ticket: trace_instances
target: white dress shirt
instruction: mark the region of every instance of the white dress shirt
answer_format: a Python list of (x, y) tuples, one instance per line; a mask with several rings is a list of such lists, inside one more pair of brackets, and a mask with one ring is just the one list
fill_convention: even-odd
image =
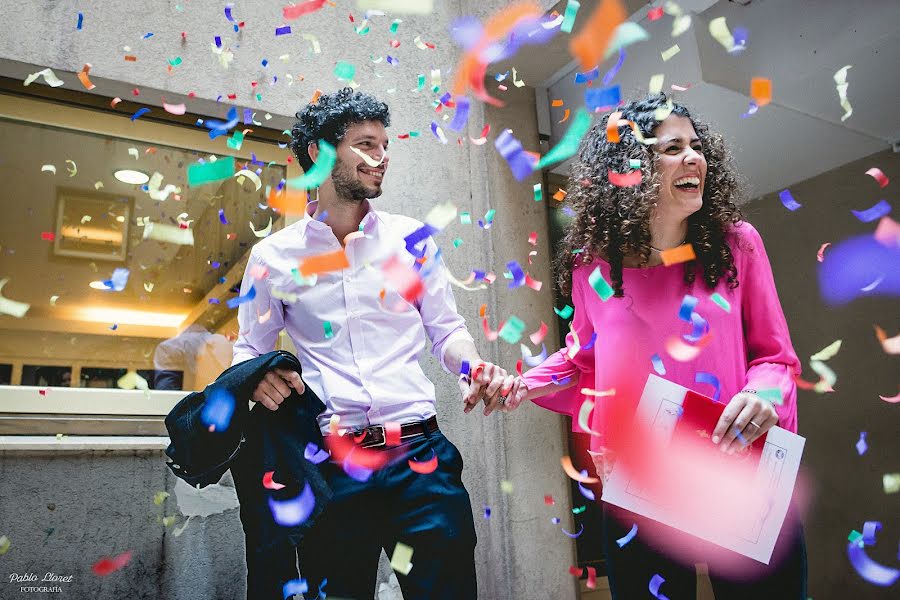
[[(386, 280), (380, 266), (393, 256), (412, 267), (416, 258), (407, 251), (404, 238), (423, 225), (415, 219), (373, 210), (366, 200), (367, 213), (360, 223), (365, 236), (350, 240), (345, 249), (350, 267), (304, 279), (299, 275), (298, 264), (305, 257), (331, 252), (342, 248), (329, 226), (311, 217), (317, 204), (311, 202), (303, 219), (261, 240), (252, 249), (241, 287), (241, 296), (255, 288), (255, 299), (238, 305), (239, 332), (234, 348), (233, 364), (273, 351), (279, 334), (283, 328), (296, 346), (304, 383), (327, 405), (319, 419), (320, 428), (326, 433), (331, 414), (339, 414), (341, 428), (354, 428), (390, 422), (402, 423), (425, 420), (435, 414), (435, 389), (417, 361), (429, 335), (433, 353), (449, 373), (443, 357), (450, 344), (459, 339), (473, 340), (458, 312), (442, 261), (433, 262), (437, 247), (430, 237), (426, 243), (426, 260), (422, 268), (426, 292), (413, 304), (407, 302)], [(325, 322), (330, 323), (332, 337), (326, 337)]]

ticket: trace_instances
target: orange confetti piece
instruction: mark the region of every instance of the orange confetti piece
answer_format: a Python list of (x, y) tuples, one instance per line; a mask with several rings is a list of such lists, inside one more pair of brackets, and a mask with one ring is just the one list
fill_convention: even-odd
[(434, 472), (438, 465), (438, 459), (436, 453), (430, 460), (421, 462), (410, 459), (408, 461), (409, 466), (412, 471), (421, 474), (428, 474)]
[(609, 116), (606, 127), (607, 139), (610, 143), (618, 143), (620, 139), (618, 128), (620, 118), (622, 114), (621, 111), (615, 111)]
[(570, 457), (568, 455), (561, 457), (562, 468), (571, 479), (583, 483), (595, 483), (599, 480), (594, 477), (581, 475), (574, 467)]
[(137, 60), (137, 57), (133, 55), (125, 55), (124, 58), (125, 61), (134, 62), (138, 61)]
[(553, 107), (560, 107), (564, 105), (564, 101), (560, 99), (556, 99), (552, 100), (551, 105)]
[(321, 96), (323, 92), (319, 89), (316, 89), (310, 101), (310, 105), (316, 103)]
[(884, 330), (880, 326), (876, 325), (874, 326), (876, 335), (884, 350), (888, 354), (900, 354), (900, 335), (889, 338)]
[(306, 257), (299, 266), (301, 276), (306, 277), (320, 273), (341, 270), (350, 266), (343, 248), (332, 252)]
[(89, 80), (88, 74), (93, 65), (86, 63), (83, 67), (82, 71), (77, 74), (78, 78), (81, 82), (84, 87), (88, 90), (93, 90), (96, 86)]
[(660, 253), (664, 265), (669, 266), (693, 260), (696, 258), (695, 253), (691, 244), (685, 244), (671, 249), (665, 250)]
[(602, 4), (597, 8), (582, 28), (578, 35), (570, 40), (570, 53), (579, 61), (583, 71), (592, 70), (602, 59), (608, 44), (615, 30), (628, 16), (619, 0), (603, 0)]
[(762, 107), (771, 102), (772, 94), (772, 83), (770, 79), (758, 77), (754, 77), (751, 81), (751, 96), (759, 107)]
[(562, 120), (558, 121), (559, 124), (563, 123), (568, 120), (569, 117), (571, 112), (569, 108), (566, 108), (564, 112), (564, 116), (563, 116)]
[(115, 108), (116, 105), (122, 101), (121, 98), (117, 97), (116, 97), (111, 100), (110, 104), (112, 108)]
[(280, 193), (273, 189), (270, 193), (268, 199), (268, 206), (284, 214), (296, 214), (300, 215), (304, 214), (307, 206), (307, 192), (304, 190), (295, 190), (285, 186)]
[(556, 191), (552, 197), (555, 200), (560, 201), (560, 202), (564, 200), (567, 194), (567, 192), (563, 189), (561, 188)]

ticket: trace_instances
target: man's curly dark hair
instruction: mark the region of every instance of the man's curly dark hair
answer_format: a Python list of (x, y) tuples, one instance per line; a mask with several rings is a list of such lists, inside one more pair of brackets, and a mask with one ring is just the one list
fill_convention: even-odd
[[(582, 140), (578, 156), (572, 166), (566, 197), (571, 203), (576, 215), (564, 238), (556, 261), (558, 286), (564, 295), (571, 295), (572, 271), (579, 264), (592, 262), (594, 256), (602, 256), (610, 265), (610, 274), (616, 297), (623, 297), (623, 259), (627, 256), (639, 257), (642, 265), (650, 259), (650, 216), (659, 193), (660, 180), (656, 168), (656, 152), (636, 139), (631, 128), (620, 128), (620, 142), (607, 142), (606, 125), (610, 115), (605, 115)], [(687, 242), (693, 245), (697, 260), (684, 263), (684, 281), (689, 284), (694, 281), (699, 262), (706, 285), (713, 289), (723, 276), (731, 287), (737, 287), (737, 272), (731, 250), (725, 239), (726, 232), (743, 217), (737, 204), (740, 188), (730, 154), (721, 136), (710, 132), (707, 125), (691, 116), (686, 107), (673, 103), (672, 114), (689, 118), (702, 144), (707, 170), (701, 208), (688, 218)], [(635, 122), (644, 137), (652, 137), (659, 122), (655, 117), (656, 109), (666, 107), (668, 100), (664, 93), (620, 106), (621, 118)], [(610, 183), (607, 174), (610, 170), (620, 173), (630, 171), (629, 159), (640, 159), (642, 178), (640, 186), (618, 187)]]
[(297, 120), (292, 129), (290, 147), (305, 172), (312, 168), (313, 162), (308, 153), (308, 145), (323, 139), (336, 146), (344, 136), (348, 125), (368, 121), (380, 121), (386, 128), (391, 124), (388, 105), (368, 94), (346, 87), (336, 92), (320, 96), (316, 102), (308, 104), (304, 109), (296, 113)]

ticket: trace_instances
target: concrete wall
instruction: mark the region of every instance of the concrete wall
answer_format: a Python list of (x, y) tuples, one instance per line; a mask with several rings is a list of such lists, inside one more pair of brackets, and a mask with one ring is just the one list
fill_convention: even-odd
[[(882, 474), (897, 472), (897, 407), (878, 398), (897, 394), (897, 357), (885, 354), (874, 334), (873, 324), (878, 324), (892, 336), (900, 332), (900, 318), (896, 299), (872, 294), (839, 307), (826, 306), (818, 290), (816, 252), (821, 244), (871, 232), (876, 223), (862, 224), (849, 211), (866, 209), (881, 198), (892, 198), (890, 186), (882, 191), (864, 171), (875, 165), (893, 180), (900, 174), (900, 156), (887, 150), (791, 186), (793, 197), (804, 206), (793, 213), (783, 208), (776, 192), (757, 199), (744, 208), (750, 221), (759, 229), (766, 245), (795, 348), (803, 364), (805, 380), (818, 380), (808, 365), (809, 356), (837, 339), (844, 340), (840, 352), (827, 363), (838, 375), (834, 394), (818, 395), (810, 391), (799, 391), (799, 433), (807, 438), (803, 463), (811, 488), (812, 503), (805, 523), (809, 557), (810, 596), (814, 598), (891, 598), (891, 590), (878, 588), (862, 580), (852, 569), (846, 555), (847, 534), (869, 520), (881, 521), (884, 527), (875, 547), (866, 550), (873, 559), (893, 569), (897, 566), (896, 532), (900, 526), (900, 494), (885, 495), (882, 485)], [(868, 451), (861, 457), (854, 448), (862, 430), (867, 432)]]
[[(392, 163), (379, 208), (422, 218), (435, 203), (451, 201), (477, 219), (491, 207), (499, 211), (491, 231), (455, 224), (438, 239), (450, 268), (461, 278), (474, 267), (496, 272), (499, 281), (489, 290), (457, 293), (457, 301), (484, 356), (512, 370), (519, 355), (518, 345), (486, 341), (480, 332), (479, 305), (487, 304), (492, 326), (516, 313), (534, 332), (544, 317), (550, 327), (548, 340), (558, 339), (552, 305), (545, 205), (532, 200), (532, 180), (517, 184), (492, 146), (460, 145), (445, 126), (451, 144), (441, 145), (430, 133), (433, 93), (414, 91), (418, 74), (441, 68), (442, 92), (448, 89), (459, 54), (447, 37), (449, 22), (465, 13), (487, 14), (505, 3), (438, 2), (431, 16), (400, 15), (399, 49), (388, 46), (390, 17), (373, 17), (369, 35), (359, 37), (348, 22), (347, 11), (362, 20), (354, 5), (341, 4), (291, 22), (294, 34), (275, 38), (274, 27), (281, 25), (280, 4), (255, 0), (236, 4), (234, 17), (247, 23), (239, 35), (232, 32), (219, 3), (153, 2), (142, 5), (118, 0), (95, 6), (69, 3), (28, 3), (11, 12), (0, 45), (3, 74), (23, 78), (22, 73), (51, 66), (74, 90), (82, 87), (71, 74), (89, 62), (99, 95), (127, 97), (135, 86), (148, 106), (181, 101), (179, 94), (196, 93), (188, 107), (221, 119), (228, 107), (214, 104), (217, 97), (236, 92), (238, 105), (275, 116), (270, 125), (280, 128), (317, 90), (331, 91), (341, 86), (332, 73), (337, 60), (354, 62), (359, 85), (391, 104), (394, 135), (417, 130), (421, 137), (392, 141)], [(25, 570), (76, 574), (72, 598), (240, 598), (244, 592), (243, 545), (236, 510), (193, 519), (177, 539), (151, 516), (161, 511), (151, 501), (156, 490), (175, 490), (160, 453), (135, 455), (92, 453), (80, 457), (4, 455), (0, 459), (0, 523), (15, 545), (0, 561), (0, 575)], [(549, 519), (558, 515), (571, 528), (567, 483), (558, 461), (566, 451), (563, 419), (529, 406), (512, 415), (463, 414), (455, 382), (429, 357), (424, 368), (437, 385), (439, 418), (448, 437), (460, 447), (466, 463), (464, 478), (472, 499), (479, 537), (476, 560), (481, 598), (576, 598), (576, 583), (566, 570), (574, 561), (573, 545)], [(491, 141), (504, 127), (512, 127), (528, 149), (538, 149), (533, 92), (510, 86), (505, 110), (473, 108), (468, 134), (476, 136), (486, 121), (492, 125)], [(510, 259), (526, 266), (529, 232), (538, 231), (538, 258), (528, 271), (547, 284), (540, 293), (527, 288), (507, 290), (502, 274)], [(131, 549), (136, 553), (129, 567), (101, 581), (88, 570), (96, 559)], [(235, 56), (227, 70), (209, 48), (216, 34)], [(317, 35), (323, 54), (312, 54), (300, 32)], [(389, 53), (401, 60), (397, 68), (368, 60)], [(416, 35), (437, 44), (437, 50), (419, 50), (412, 41)], [(550, 515), (543, 503), (545, 493), (557, 498), (556, 512)], [(261, 102), (251, 97), (253, 80), (260, 81)], [(168, 72), (166, 58), (182, 57), (182, 64)], [(85, 13), (83, 31), (75, 30), (78, 9)], [(501, 493), (500, 481), (512, 482), (513, 494)], [(387, 580), (381, 598), (397, 597)], [(170, 497), (166, 514), (182, 514)], [(484, 505), (492, 508), (491, 520), (482, 518)], [(449, 242), (458, 236), (464, 243), (456, 250)], [(46, 541), (42, 532), (50, 525), (56, 529)], [(137, 62), (125, 62), (124, 54), (137, 55)]]

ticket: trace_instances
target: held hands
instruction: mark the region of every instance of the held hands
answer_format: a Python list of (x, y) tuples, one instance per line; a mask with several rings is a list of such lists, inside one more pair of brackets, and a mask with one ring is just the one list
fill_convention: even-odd
[(282, 402), (291, 394), (291, 387), (299, 394), (304, 394), (305, 386), (299, 374), (294, 371), (277, 368), (267, 372), (252, 394), (252, 400), (261, 404), (271, 411), (277, 410)]
[[(778, 423), (778, 416), (772, 404), (762, 399), (754, 391), (746, 390), (740, 392), (733, 397), (724, 410), (712, 434), (712, 442), (719, 445), (720, 451), (731, 453), (749, 445)], [(737, 436), (738, 431), (743, 441)]]
[(527, 390), (520, 378), (516, 378), (508, 374), (506, 370), (491, 363), (482, 363), (472, 368), (470, 375), (460, 375), (459, 384), (464, 404), (464, 412), (469, 413), (483, 398), (485, 407), (483, 415), (487, 416), (496, 410), (507, 412), (517, 407), (525, 397)]

